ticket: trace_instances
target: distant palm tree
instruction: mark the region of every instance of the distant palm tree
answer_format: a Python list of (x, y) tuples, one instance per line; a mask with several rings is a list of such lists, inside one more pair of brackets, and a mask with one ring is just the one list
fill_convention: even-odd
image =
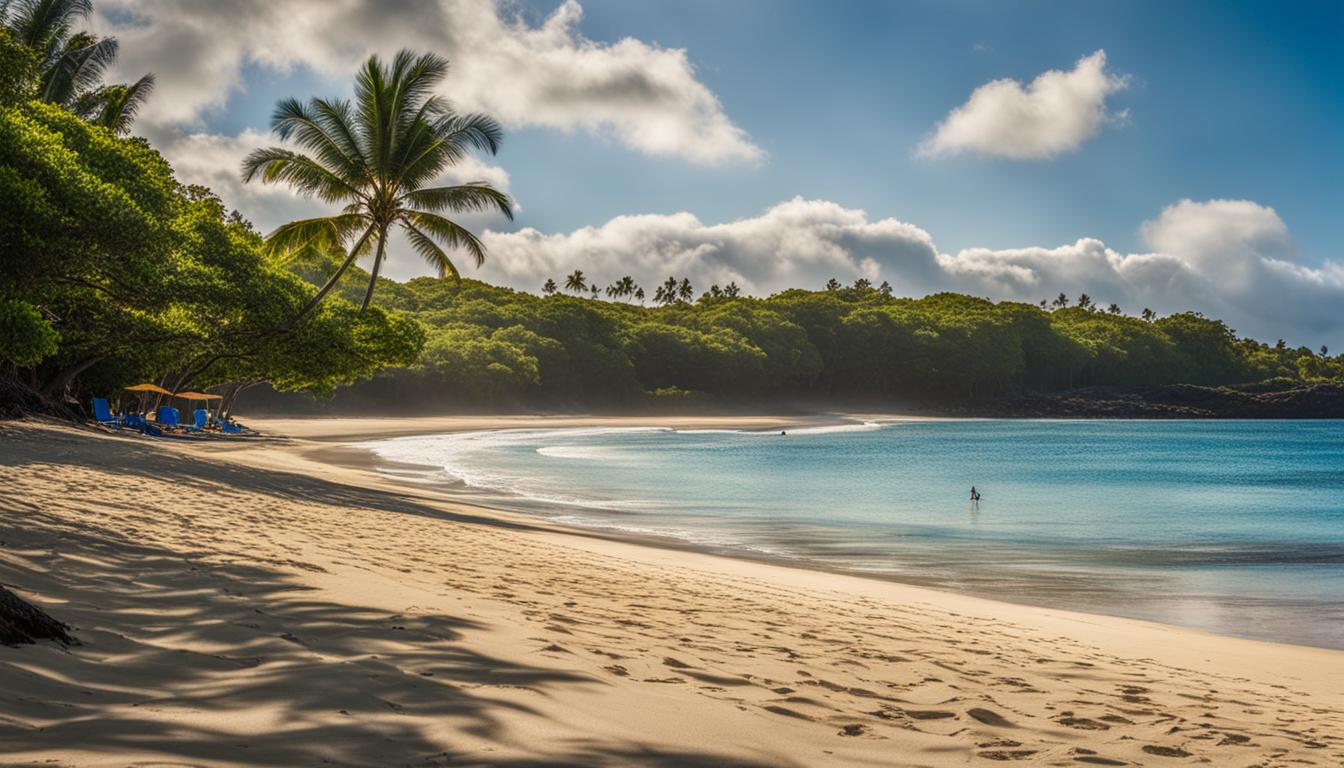
[(1068, 306), (1069, 300), (1065, 294), (1062, 291), (1054, 300), (1051, 306), (1055, 308), (1064, 308)]
[(577, 293), (581, 293), (587, 289), (587, 284), (586, 279), (582, 271), (577, 269), (565, 278), (565, 286), (567, 290)]
[(1143, 320), (1150, 322), (1154, 321), (1156, 318), (1156, 313), (1149, 308), (1144, 308), (1142, 311), (1141, 316)]
[(728, 284), (724, 289), (724, 295), (728, 298), (737, 298), (740, 294), (740, 287), (733, 281)]
[(131, 84), (105, 84), (102, 77), (117, 58), (118, 44), (114, 38), (100, 38), (86, 32), (75, 32), (75, 27), (93, 14), (92, 0), (0, 0), (0, 26), (9, 30), (15, 40), (35, 52), (38, 64), (38, 98), (67, 108), (89, 121), (121, 133), (127, 132), (137, 111), (153, 90), (155, 79), (150, 73)]
[(634, 292), (634, 297), (642, 304), (644, 303), (646, 295), (644, 289), (641, 287), (637, 287)]
[(837, 279), (831, 278), (826, 282), (825, 289), (828, 291), (836, 291), (840, 289), (841, 285)]
[(689, 278), (683, 278), (677, 288), (677, 293), (680, 300), (688, 302), (694, 297), (694, 290)]
[(270, 123), (273, 132), (311, 154), (280, 147), (253, 150), (243, 163), (243, 180), (290, 184), (302, 195), (344, 206), (340, 214), (291, 222), (276, 229), (265, 241), (274, 256), (308, 251), (346, 256), (342, 264), (301, 312), (300, 317), (318, 303), (357, 259), (372, 254), (374, 258), (362, 307), (369, 306), (386, 256), (388, 237), (396, 226), (440, 277), (461, 275), (443, 247), (465, 249), (479, 267), (486, 257), (485, 246), (466, 228), (439, 214), (444, 211), (463, 212), (495, 210), (512, 220), (510, 197), (484, 181), (448, 186), (429, 186), (447, 168), (467, 158), (472, 149), (497, 153), (503, 130), (491, 117), (457, 113), (433, 91), (447, 73), (448, 61), (434, 54), (418, 55), (403, 49), (387, 65), (376, 55), (370, 57), (355, 77), (355, 101), (312, 99), (306, 105), (293, 98), (278, 102)]
[(1076, 304), (1080, 309), (1089, 310), (1096, 308), (1092, 299), (1087, 293), (1081, 293), (1078, 298)]
[(716, 284), (712, 284), (710, 288), (707, 293), (707, 295), (716, 298), (722, 297), (723, 295), (722, 289)]
[(662, 285), (658, 286), (655, 292), (654, 299), (655, 303), (666, 306), (677, 301), (678, 289), (678, 283), (675, 277), (669, 277)]
[(618, 295), (624, 297), (633, 296), (638, 288), (638, 286), (635, 282), (633, 277), (627, 275), (618, 280), (615, 284), (618, 290)]
[(889, 282), (884, 280), (878, 289), (880, 294), (886, 297), (890, 297), (893, 293), (893, 288)]
[(865, 291), (872, 287), (871, 281), (865, 278), (859, 278), (854, 282), (853, 287), (858, 290)]
[(601, 294), (601, 290), (599, 286), (594, 283), (591, 287), (591, 295), (594, 300), (599, 299)]
[(1117, 303), (1111, 303), (1108, 307), (1107, 311), (1113, 315), (1119, 315), (1123, 313), (1120, 307)]
[(554, 279), (548, 278), (544, 284), (542, 290), (545, 295), (553, 295), (557, 290), (557, 286)]

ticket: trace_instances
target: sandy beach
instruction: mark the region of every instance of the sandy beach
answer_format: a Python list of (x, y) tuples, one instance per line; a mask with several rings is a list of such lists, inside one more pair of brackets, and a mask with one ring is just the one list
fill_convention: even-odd
[(1008, 604), (888, 582), (739, 560), (554, 527), (528, 517), (463, 504), (433, 489), (394, 486), (344, 444), (377, 437), (463, 429), (611, 424), (774, 427), (798, 422), (788, 417), (643, 418), (458, 417), (438, 419), (269, 420), (257, 423), (267, 437), (245, 439), (150, 440), (34, 421), (0, 423), (0, 582), (74, 627), (79, 646), (0, 647), (0, 765), (411, 765), (763, 765), (953, 766), (998, 764), (1287, 766), (1344, 764), (1344, 652), (1229, 638), (1151, 623)]

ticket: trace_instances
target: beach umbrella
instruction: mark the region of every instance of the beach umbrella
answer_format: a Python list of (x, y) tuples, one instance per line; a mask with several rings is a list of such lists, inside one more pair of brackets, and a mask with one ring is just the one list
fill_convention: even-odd
[(138, 393), (140, 397), (140, 410), (143, 414), (147, 407), (147, 398), (149, 394), (172, 395), (170, 391), (152, 383), (144, 383), (126, 387), (125, 390)]
[(144, 383), (126, 387), (124, 390), (141, 393), (155, 393), (165, 395), (172, 395), (173, 393), (166, 389), (151, 383)]
[(174, 396), (189, 400), (201, 400), (222, 399), (223, 395), (195, 392), (182, 392), (178, 393), (174, 393)]

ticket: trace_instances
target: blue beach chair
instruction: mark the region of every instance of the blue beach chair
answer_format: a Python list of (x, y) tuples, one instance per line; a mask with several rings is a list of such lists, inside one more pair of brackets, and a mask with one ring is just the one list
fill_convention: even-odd
[(209, 414), (207, 409), (202, 408), (195, 410), (193, 414), (194, 424), (185, 426), (189, 432), (198, 432), (203, 430), (208, 422), (209, 418)]
[(92, 404), (96, 421), (102, 425), (118, 429), (122, 426), (121, 421), (112, 415), (108, 401), (104, 398), (93, 397)]
[(159, 427), (176, 428), (182, 426), (179, 422), (179, 417), (177, 409), (169, 406), (160, 406), (157, 413), (157, 420)]

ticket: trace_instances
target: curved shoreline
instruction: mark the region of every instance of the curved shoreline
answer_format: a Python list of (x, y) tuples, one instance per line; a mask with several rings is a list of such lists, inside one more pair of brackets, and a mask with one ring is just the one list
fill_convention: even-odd
[(1034, 765), (1079, 763), (1168, 764), (1179, 754), (1216, 765), (1344, 758), (1344, 652), (1226, 637), (1143, 621), (1025, 606), (871, 578), (756, 562), (565, 528), (447, 498), (433, 488), (388, 482), (329, 436), (376, 434), (367, 424), (289, 424), (288, 437), (229, 440), (156, 441), (46, 424), (0, 425), (0, 580), (75, 628), (81, 646), (0, 649), (0, 735), (12, 760), (94, 766), (157, 762), (217, 766), (248, 764), (422, 764), (435, 754), (472, 764), (872, 765), (892, 762), (942, 768), (1010, 758)]

